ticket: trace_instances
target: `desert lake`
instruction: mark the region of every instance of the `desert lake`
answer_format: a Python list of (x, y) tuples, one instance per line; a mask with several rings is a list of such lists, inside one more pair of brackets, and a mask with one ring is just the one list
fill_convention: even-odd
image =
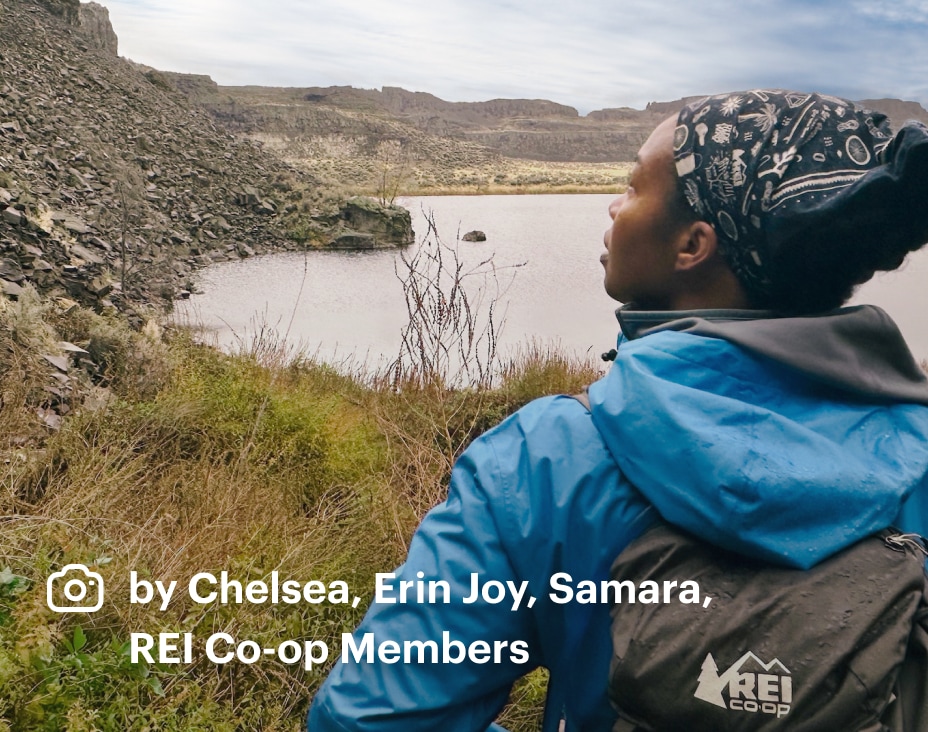
[[(616, 335), (615, 304), (602, 290), (602, 268), (599, 262), (611, 195), (516, 195), (512, 196), (459, 196), (406, 198), (398, 201), (412, 212), (418, 247), (428, 229), (427, 217), (431, 215), (441, 241), (457, 250), (465, 271), (478, 270), (467, 279), (473, 298), (496, 299), (496, 316), (505, 315), (499, 345), (504, 354), (531, 341), (555, 345), (570, 353), (596, 355), (613, 347)], [(233, 349), (248, 344), (258, 330), (272, 330), (292, 344), (331, 362), (385, 363), (396, 357), (407, 313), (400, 276), (404, 270), (399, 249), (366, 251), (317, 251), (277, 254), (212, 265), (199, 273), (198, 293), (177, 305), (179, 320), (204, 326), (224, 348)], [(917, 358), (928, 358), (928, 253), (923, 251), (911, 256), (900, 271), (880, 274), (860, 288), (851, 303), (873, 303), (887, 310), (899, 325)], [(460, 235), (474, 229), (486, 232), (486, 242), (456, 242)]]

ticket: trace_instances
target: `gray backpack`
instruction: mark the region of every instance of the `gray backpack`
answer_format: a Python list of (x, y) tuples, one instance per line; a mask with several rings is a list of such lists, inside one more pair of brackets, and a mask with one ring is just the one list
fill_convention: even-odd
[(620, 716), (613, 732), (708, 732), (788, 730), (792, 732), (928, 732), (928, 595), (925, 571), (926, 546), (919, 536), (888, 531), (866, 538), (807, 571), (778, 567), (717, 548), (663, 523), (645, 533), (624, 550), (612, 567), (612, 581), (630, 581), (638, 587), (651, 580), (662, 590), (665, 582), (693, 580), (699, 584), (700, 601), (691, 603), (630, 601), (627, 592), (612, 607), (613, 660), (608, 692)]

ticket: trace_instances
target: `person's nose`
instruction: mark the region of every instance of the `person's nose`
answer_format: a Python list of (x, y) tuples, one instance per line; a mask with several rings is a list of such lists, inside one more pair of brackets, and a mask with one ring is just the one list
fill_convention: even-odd
[(625, 198), (625, 194), (623, 193), (616, 197), (609, 205), (608, 210), (610, 218), (614, 220), (623, 203)]

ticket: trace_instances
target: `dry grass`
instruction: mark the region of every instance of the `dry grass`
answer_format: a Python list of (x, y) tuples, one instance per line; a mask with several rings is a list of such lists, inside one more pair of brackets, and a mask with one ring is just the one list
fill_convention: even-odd
[[(444, 498), (452, 463), (472, 438), (532, 398), (545, 393), (574, 392), (598, 375), (593, 369), (536, 348), (503, 365), (492, 348), (464, 352), (474, 370), (462, 382), (450, 359), (423, 358), (422, 342), (449, 344), (466, 332), (480, 335), (482, 316), (470, 306), (453, 254), (448, 256), (452, 294), (424, 296), (425, 281), (411, 303), (440, 303), (453, 317), (435, 318), (436, 309), (410, 307), (410, 348), (389, 373), (345, 375), (268, 340), (233, 356), (196, 344), (185, 332), (132, 332), (119, 321), (25, 297), (17, 303), (0, 302), (1, 423), (5, 436), (0, 508), (0, 729), (175, 730), (297, 730), (328, 665), (308, 671), (274, 662), (216, 666), (196, 652), (191, 664), (131, 663), (127, 650), (130, 633), (191, 632), (197, 649), (208, 635), (220, 631), (270, 647), (290, 639), (326, 640), (336, 659), (341, 632), (352, 631), (371, 595), (374, 572), (391, 570), (403, 559), (410, 534), (426, 511)], [(223, 570), (239, 581), (267, 580), (273, 571), (296, 580), (346, 581), (362, 605), (198, 605), (182, 590), (195, 572)], [(52, 613), (45, 605), (45, 578), (72, 561), (94, 567), (105, 579), (107, 603), (94, 615)], [(91, 351), (95, 363), (69, 369), (70, 389), (62, 398), (47, 391), (53, 368), (42, 356), (64, 338)], [(544, 675), (534, 674), (519, 685), (506, 718), (514, 731), (537, 729), (544, 698)], [(177, 580), (181, 586), (167, 611), (129, 603), (129, 572), (151, 579)], [(59, 430), (49, 430), (36, 415), (64, 399), (70, 411)], [(496, 322), (484, 332), (491, 343)]]
[(462, 141), (446, 142), (443, 148), (433, 150), (422, 140), (417, 153), (386, 155), (367, 149), (356, 140), (335, 136), (314, 138), (310, 141), (293, 139), (267, 133), (252, 136), (294, 165), (303, 168), (319, 178), (331, 189), (382, 198), (387, 190), (390, 197), (424, 195), (488, 195), (563, 193), (617, 193), (624, 189), (633, 166), (632, 162), (597, 163), (538, 161), (503, 157)]
[[(5, 690), (0, 717), (20, 729), (61, 729), (88, 710), (103, 710), (109, 717), (90, 715), (95, 729), (296, 729), (322, 673), (274, 663), (217, 667), (199, 660), (183, 667), (129, 664), (125, 644), (131, 632), (190, 631), (200, 638), (220, 630), (270, 646), (291, 638), (315, 638), (332, 642), (356, 623), (362, 611), (336, 606), (200, 606), (180, 593), (167, 612), (128, 603), (130, 569), (145, 577), (186, 582), (197, 572), (227, 570), (238, 580), (267, 579), (275, 569), (286, 579), (346, 580), (362, 596), (370, 586), (375, 567), (400, 561), (400, 542), (390, 515), (385, 442), (356, 403), (360, 387), (328, 369), (296, 362), (270, 367), (244, 357), (228, 357), (178, 336), (162, 350), (164, 375), (154, 392), (141, 396), (130, 370), (119, 379), (111, 367), (100, 378), (113, 386), (111, 402), (94, 412), (76, 409), (56, 434), (36, 435), (25, 459), (8, 461), (0, 500), (0, 567), (10, 579), (0, 590), (0, 684)], [(94, 615), (55, 615), (45, 607), (44, 579), (55, 569), (73, 561), (96, 567), (104, 578), (109, 601)], [(7, 400), (0, 415), (29, 422), (29, 405), (15, 407)], [(16, 359), (26, 359), (31, 351), (11, 341)], [(75, 649), (77, 633), (86, 637), (86, 647)], [(126, 338), (142, 341), (126, 329)]]

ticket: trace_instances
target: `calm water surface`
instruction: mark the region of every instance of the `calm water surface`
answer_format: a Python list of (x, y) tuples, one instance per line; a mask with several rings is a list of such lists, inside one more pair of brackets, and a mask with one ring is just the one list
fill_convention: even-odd
[[(411, 211), (418, 240), (427, 232), (426, 214), (433, 215), (441, 241), (454, 246), (457, 237), (475, 228), (486, 232), (487, 242), (458, 244), (458, 250), (466, 270), (490, 259), (496, 274), (470, 277), (471, 286), (482, 285), (484, 297), (498, 296), (506, 315), (499, 345), (507, 352), (531, 340), (550, 343), (577, 354), (597, 354), (614, 346), (617, 327), (613, 312), (616, 305), (602, 290), (602, 236), (609, 223), (606, 211), (611, 195), (549, 195), (527, 196), (420, 197), (400, 200)], [(197, 285), (202, 292), (177, 305), (179, 318), (212, 329), (219, 344), (232, 350), (251, 341), (258, 329), (273, 329), (291, 344), (311, 350), (328, 361), (365, 361), (372, 366), (395, 358), (406, 317), (402, 286), (394, 267), (402, 267), (397, 250), (365, 252), (318, 252), (278, 254), (214, 265), (201, 272)], [(879, 304), (896, 320), (918, 358), (928, 358), (928, 330), (923, 313), (928, 312), (928, 252), (917, 253), (900, 271), (879, 275), (860, 289), (853, 301)]]

